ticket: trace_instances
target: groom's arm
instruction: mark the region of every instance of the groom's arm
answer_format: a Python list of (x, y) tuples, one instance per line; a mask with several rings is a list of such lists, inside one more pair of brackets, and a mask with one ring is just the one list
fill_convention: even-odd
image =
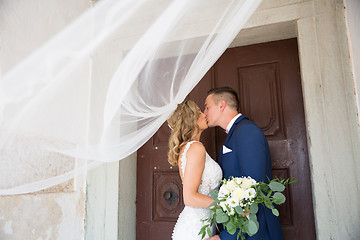
[(217, 239), (224, 240), (237, 240), (237, 235), (239, 231), (240, 230), (238, 230), (232, 235), (225, 230), (222, 230), (219, 234), (219, 238)]
[(229, 234), (226, 230), (222, 230), (224, 231), (221, 231), (219, 235), (216, 235), (208, 239), (209, 240), (237, 240), (238, 229), (234, 234), (234, 235)]

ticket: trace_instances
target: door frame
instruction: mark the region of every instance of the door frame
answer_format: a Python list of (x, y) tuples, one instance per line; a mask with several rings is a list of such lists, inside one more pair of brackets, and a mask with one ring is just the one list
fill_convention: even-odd
[[(356, 112), (351, 110), (356, 108), (356, 104), (351, 93), (353, 81), (351, 68), (348, 59), (348, 44), (346, 40), (346, 30), (339, 12), (330, 11), (321, 13), (312, 6), (309, 15), (286, 17), (291, 20), (283, 21), (274, 17), (268, 21), (281, 23), (270, 24), (264, 20), (250, 21), (230, 46), (232, 47), (297, 37), (298, 42), (300, 61), (300, 72), (302, 81), (308, 149), (316, 231), (318, 239), (327, 239), (347, 236), (351, 237), (352, 232), (347, 229), (358, 229), (355, 225), (348, 226), (352, 221), (345, 221), (341, 224), (341, 219), (351, 219), (344, 217), (353, 212), (359, 212), (360, 208), (349, 204), (343, 204), (345, 195), (345, 202), (360, 200), (359, 194), (350, 186), (344, 188), (340, 186), (346, 176), (346, 181), (360, 181), (355, 172), (360, 172), (360, 166), (355, 162), (360, 156), (360, 141), (358, 132)], [(115, 210), (119, 213), (116, 222), (122, 223), (120, 206), (127, 202), (136, 202), (135, 195), (125, 199), (121, 196), (109, 204), (104, 204), (91, 219), (87, 217), (86, 222), (91, 225), (96, 217), (98, 222), (107, 223), (113, 221), (115, 217), (104, 213)], [(97, 188), (87, 184), (87, 203), (98, 201), (94, 196), (106, 199), (115, 195), (119, 188), (136, 189), (136, 180), (127, 185), (113, 186), (113, 182), (118, 182), (120, 173), (112, 171), (104, 188), (108, 188), (109, 184), (112, 192), (106, 192), (100, 196), (96, 194), (90, 194)], [(135, 236), (135, 221), (123, 232), (119, 232), (118, 236), (109, 239), (124, 239), (124, 236)], [(95, 229), (86, 229), (88, 236), (93, 236), (92, 231), (97, 232), (101, 231), (113, 236), (110, 232), (112, 229), (105, 228), (106, 224), (102, 224)], [(125, 171), (120, 174), (136, 175), (136, 168), (134, 164)], [(341, 115), (341, 124), (336, 124), (340, 114), (340, 109), (351, 109)], [(339, 162), (337, 156), (341, 156), (347, 161)], [(136, 214), (134, 209), (130, 214), (133, 219)], [(107, 175), (106, 170), (96, 174)], [(258, 16), (254, 16), (251, 20), (261, 18)], [(136, 162), (136, 152), (133, 157), (133, 161)], [(340, 135), (342, 141), (336, 141)], [(348, 171), (348, 175), (344, 176), (344, 171)], [(353, 224), (357, 223), (355, 216)], [(339, 168), (343, 171), (334, 171)], [(327, 114), (332, 113), (332, 118)], [(321, 44), (325, 41), (329, 44)], [(337, 19), (335, 13), (339, 14)], [(271, 12), (271, 8), (266, 10)], [(90, 237), (85, 239), (94, 239)]]

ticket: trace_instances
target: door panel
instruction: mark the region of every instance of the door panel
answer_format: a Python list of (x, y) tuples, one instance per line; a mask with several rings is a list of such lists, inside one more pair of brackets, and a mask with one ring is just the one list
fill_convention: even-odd
[[(206, 97), (206, 92), (213, 87), (230, 86), (239, 93), (240, 103), (240, 112), (247, 116), (256, 123), (263, 131), (269, 143), (273, 170), (273, 175), (284, 178), (294, 177), (299, 181), (289, 187), (285, 192), (287, 202), (279, 207), (281, 224), (285, 239), (289, 240), (300, 239), (315, 239), (315, 232), (309, 167), (306, 138), (305, 123), (299, 66), (297, 44), (296, 39), (286, 40), (228, 49), (194, 89), (187, 98), (195, 100), (201, 108)], [(177, 167), (171, 167), (167, 162), (167, 141), (170, 134), (169, 129), (165, 123), (159, 130), (138, 152), (137, 212), (137, 239), (170, 239), (171, 233), (177, 218), (183, 207), (181, 183)], [(211, 128), (204, 132), (201, 139), (210, 155), (216, 160), (226, 135), (221, 128)]]

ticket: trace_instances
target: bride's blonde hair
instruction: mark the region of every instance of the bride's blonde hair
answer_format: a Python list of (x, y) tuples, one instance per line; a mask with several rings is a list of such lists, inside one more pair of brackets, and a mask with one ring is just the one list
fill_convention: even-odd
[(168, 144), (169, 148), (168, 157), (168, 161), (172, 166), (176, 166), (178, 164), (178, 160), (181, 149), (185, 144), (191, 141), (192, 137), (198, 134), (199, 130), (197, 123), (198, 117), (199, 119), (200, 112), (199, 108), (195, 102), (190, 100), (187, 100), (180, 104), (178, 104), (177, 108), (171, 117), (167, 121), (171, 129), (172, 129)]

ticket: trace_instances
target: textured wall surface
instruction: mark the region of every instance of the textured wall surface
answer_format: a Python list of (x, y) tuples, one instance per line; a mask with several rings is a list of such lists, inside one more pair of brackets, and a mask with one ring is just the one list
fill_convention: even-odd
[[(55, 240), (84, 239), (85, 229), (85, 177), (81, 177), (38, 193), (13, 196), (0, 196), (0, 239), (5, 240)], [(39, 46), (44, 43), (47, 39), (69, 23), (90, 6), (90, 2), (86, 0), (50, 0), (46, 1), (38, 0), (31, 1), (23, 0), (0, 0), (0, 72), (4, 73)], [(36, 180), (36, 176), (51, 176), (54, 171), (61, 171), (71, 169), (75, 163), (75, 159), (65, 159), (54, 154), (45, 156), (35, 166), (33, 162), (25, 166), (18, 166), (16, 162), (12, 163), (11, 179), (5, 173), (0, 175), (1, 187), (16, 185), (15, 180), (29, 181)], [(31, 136), (24, 136), (16, 140), (22, 142), (24, 148), (36, 148), (31, 141)], [(16, 150), (13, 154), (21, 154), (21, 148)]]
[(84, 239), (85, 201), (85, 195), (83, 191), (62, 193), (61, 191), (57, 193), (47, 193), (31, 194), (19, 196), (0, 197), (0, 239), (9, 240), (16, 240), (25, 239), (29, 240), (72, 239)]

